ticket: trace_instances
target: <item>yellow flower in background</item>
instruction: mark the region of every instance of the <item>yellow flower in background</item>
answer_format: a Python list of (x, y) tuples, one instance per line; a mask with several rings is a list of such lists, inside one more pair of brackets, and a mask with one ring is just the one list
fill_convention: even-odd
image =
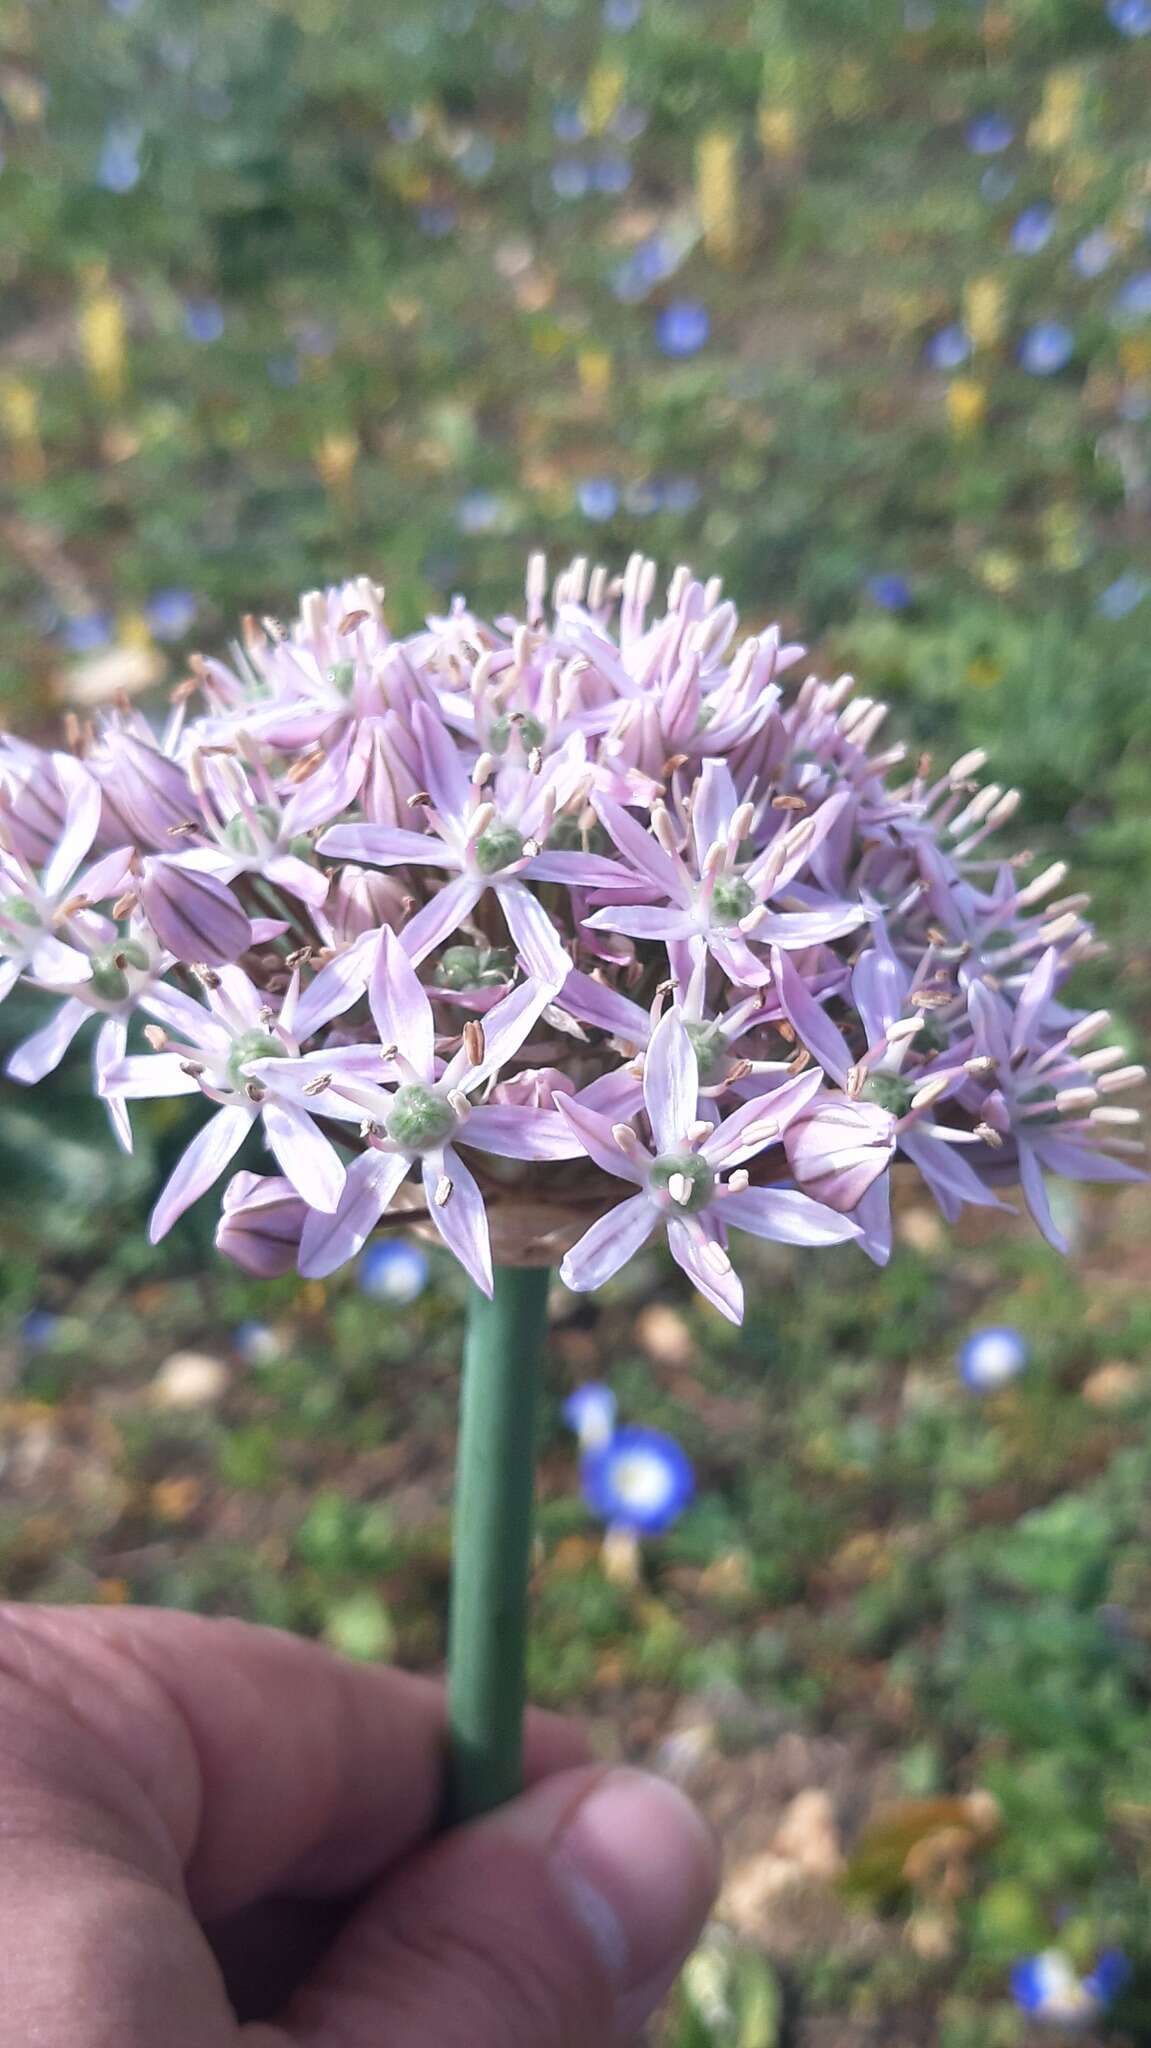
[(833, 117), (839, 120), (852, 120), (860, 118), (873, 108), (875, 97), (872, 73), (858, 58), (845, 58), (832, 68), (827, 81), (827, 105)]
[(589, 77), (581, 111), (587, 128), (594, 135), (604, 131), (622, 104), (626, 83), (626, 72), (616, 63), (603, 62), (595, 67)]
[(580, 352), (577, 359), (577, 368), (581, 388), (586, 398), (599, 405), (606, 399), (611, 387), (613, 371), (613, 360), (609, 351), (601, 349), (585, 349)]
[(359, 439), (353, 432), (330, 430), (322, 436), (314, 451), (315, 466), (325, 488), (333, 500), (346, 505), (351, 496), (351, 482), (360, 451)]
[(975, 348), (993, 347), (1001, 338), (1004, 330), (1006, 314), (1006, 289), (1002, 278), (990, 275), (984, 275), (970, 280), (964, 291), (964, 323)]
[(1151, 336), (1129, 336), (1121, 342), (1119, 350), (1120, 361), (1125, 374), (1132, 379), (1143, 380), (1151, 377)]
[(1001, 594), (1009, 592), (1018, 586), (1023, 574), (1023, 565), (1019, 558), (1004, 550), (992, 550), (985, 553), (977, 559), (976, 567), (978, 575), (987, 588)]
[(1048, 565), (1059, 572), (1068, 572), (1082, 565), (1087, 555), (1086, 539), (1081, 514), (1076, 506), (1066, 501), (1058, 501), (1045, 509), (1041, 516), (1040, 525), (1045, 544), (1045, 559)]
[(783, 160), (793, 157), (799, 148), (800, 130), (798, 119), (794, 109), (786, 105), (774, 105), (764, 100), (759, 109), (757, 125), (760, 143), (767, 156)]
[(40, 430), (40, 413), (38, 393), (34, 387), (15, 377), (5, 377), (0, 382), (0, 422), (12, 452), (12, 469), (16, 480), (25, 483), (39, 482), (44, 476), (46, 468)]
[(90, 288), (80, 308), (77, 323), (82, 355), (90, 382), (97, 396), (107, 405), (118, 403), (125, 393), (127, 367), (126, 320), (123, 302), (115, 287), (102, 280)]
[(700, 136), (696, 152), (696, 196), (705, 245), (711, 255), (720, 261), (731, 261), (737, 253), (739, 244), (738, 133), (732, 128), (716, 128)]
[(1084, 106), (1086, 83), (1081, 67), (1069, 65), (1054, 68), (1048, 73), (1040, 107), (1028, 130), (1028, 140), (1032, 147), (1044, 152), (1054, 152), (1067, 147), (1075, 138), (1079, 129)]
[(947, 387), (946, 402), (948, 420), (954, 435), (961, 436), (974, 433), (982, 424), (986, 416), (987, 398), (986, 387), (977, 380), (969, 378), (953, 378)]
[(992, 688), (1002, 677), (1002, 667), (989, 657), (978, 657), (969, 663), (965, 672), (967, 682), (977, 688)]

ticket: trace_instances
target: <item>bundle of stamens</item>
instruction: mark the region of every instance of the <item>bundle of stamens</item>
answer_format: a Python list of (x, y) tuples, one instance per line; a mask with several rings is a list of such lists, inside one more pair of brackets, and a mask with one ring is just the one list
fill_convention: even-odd
[(196, 659), (161, 732), (126, 706), (53, 753), (7, 738), (0, 753), (0, 991), (24, 979), (59, 1005), (8, 1068), (26, 1083), (50, 1073), (89, 1018), (97, 1018), (95, 1084), (125, 1145), (132, 1099), (188, 1093), (215, 1105), (156, 1204), (151, 1232), (160, 1237), (258, 1131), (279, 1173), (238, 1173), (225, 1192), (218, 1242), (249, 1269), (326, 1275), (355, 1254), (375, 1228), (410, 1222), (435, 1229), (485, 1291), (497, 1265), (561, 1264), (569, 1286), (597, 1287), (655, 1232), (708, 1299), (734, 1319), (743, 1311), (729, 1240), (740, 1231), (806, 1246), (854, 1239), (877, 1261), (889, 1256), (891, 1162), (910, 1161), (951, 1221), (967, 1203), (998, 1208), (1016, 1180), (1046, 1236), (1059, 1244), (1043, 1178), (1132, 1179), (1137, 1112), (1116, 1099), (1145, 1078), (1119, 1045), (1097, 1045), (1108, 1018), (1067, 1011), (1060, 996), (1070, 968), (1096, 950), (1083, 896), (1063, 894), (1067, 869), (992, 851), (1019, 792), (977, 782), (986, 758), (972, 751), (941, 775), (879, 739), (887, 707), (852, 693), (851, 679), (789, 681), (802, 652), (771, 631), (742, 642), (720, 586), (676, 569), (662, 615), (651, 616), (656, 567), (637, 555), (619, 578), (577, 559), (548, 588), (541, 557), (529, 564), (525, 619), (479, 620), (461, 599), (404, 640), (388, 632), (379, 589), (365, 579), (306, 597), (292, 626), (249, 619), (230, 660)]

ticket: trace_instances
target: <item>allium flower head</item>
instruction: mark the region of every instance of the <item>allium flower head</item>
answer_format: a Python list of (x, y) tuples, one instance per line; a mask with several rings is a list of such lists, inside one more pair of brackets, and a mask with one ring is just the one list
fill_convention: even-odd
[(133, 1100), (191, 1095), (207, 1113), (155, 1206), (155, 1237), (222, 1179), (243, 1145), (264, 1147), (225, 1187), (216, 1242), (250, 1272), (326, 1275), (360, 1254), (379, 1224), (437, 1234), (484, 1289), (497, 1263), (559, 1265), (573, 1288), (597, 1287), (646, 1241), (661, 1242), (717, 1310), (738, 1320), (744, 1297), (733, 1262), (743, 1233), (809, 1248), (855, 1242), (876, 1261), (889, 1256), (892, 1165), (917, 1171), (950, 1221), (966, 1206), (1008, 1207), (1016, 1183), (1050, 1241), (1060, 1243), (1045, 1180), (1137, 1178), (1136, 1112), (1118, 1099), (1143, 1073), (1106, 1039), (1107, 1016), (1067, 1008), (1067, 978), (1095, 943), (1061, 861), (1039, 871), (996, 844), (1020, 797), (981, 778), (981, 752), (939, 769), (881, 737), (886, 708), (839, 680), (792, 679), (801, 651), (771, 629), (745, 639), (719, 584), (677, 569), (659, 605), (655, 565), (635, 555), (619, 577), (578, 558), (548, 586), (541, 558), (531, 560), (522, 615), (480, 619), (460, 597), (404, 639), (388, 629), (381, 590), (364, 576), (303, 598), (294, 621), (250, 617), (229, 657), (195, 657), (162, 725), (119, 707), (62, 753), (0, 739), (0, 996), (23, 980), (51, 1005), (42, 1028), (11, 1057), (9, 1074), (30, 1083), (52, 1070), (90, 1018), (96, 1022), (94, 1084), (126, 1146)]

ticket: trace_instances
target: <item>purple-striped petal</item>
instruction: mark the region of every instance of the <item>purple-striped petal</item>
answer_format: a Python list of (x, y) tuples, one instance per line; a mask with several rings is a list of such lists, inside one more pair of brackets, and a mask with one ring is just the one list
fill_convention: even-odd
[(318, 868), (295, 855), (285, 854), (274, 857), (262, 869), (262, 873), (269, 882), (313, 910), (319, 909), (325, 903), (330, 887), (329, 877)]
[(853, 1218), (832, 1211), (797, 1190), (771, 1187), (750, 1189), (724, 1197), (719, 1211), (725, 1223), (760, 1237), (797, 1246), (824, 1246), (860, 1237), (859, 1227)]
[(588, 1291), (599, 1287), (619, 1271), (648, 1240), (658, 1221), (657, 1211), (647, 1194), (631, 1197), (612, 1208), (595, 1222), (566, 1255), (560, 1267), (560, 1278), (572, 1291)]
[(1030, 1049), (1035, 1029), (1052, 999), (1060, 975), (1061, 957), (1057, 949), (1052, 946), (1043, 953), (1024, 983), (1017, 1000), (1011, 1029), (1010, 1050), (1013, 1055), (1024, 1053)]
[(326, 1278), (359, 1252), (407, 1175), (409, 1162), (405, 1156), (373, 1150), (358, 1156), (347, 1169), (344, 1189), (336, 1209), (328, 1214), (308, 1209), (300, 1240), (298, 1261), (301, 1274), (308, 1278)]
[(369, 988), (369, 1002), (382, 1047), (397, 1046), (422, 1078), (430, 1082), (434, 1077), (435, 1024), (431, 1004), (402, 942), (389, 927), (382, 930)]
[(732, 1266), (720, 1273), (705, 1254), (710, 1239), (698, 1223), (694, 1227), (677, 1218), (672, 1218), (667, 1225), (668, 1244), (673, 1258), (701, 1293), (730, 1321), (737, 1324), (742, 1323), (744, 1302), (742, 1285)]
[(522, 964), (531, 976), (549, 985), (553, 994), (561, 988), (571, 968), (571, 960), (548, 913), (528, 888), (518, 881), (496, 883), (496, 890), (504, 916)]
[(484, 892), (482, 880), (467, 873), (458, 876), (443, 886), (434, 898), (419, 911), (402, 929), (401, 936), (403, 944), (413, 964), (418, 964), (437, 946), (456, 932), (475, 906)]
[(426, 788), (441, 819), (461, 823), (468, 813), (474, 794), (456, 742), (438, 715), (421, 703), (413, 707), (412, 724), (420, 746)]
[(753, 935), (757, 943), (774, 945), (787, 949), (803, 949), (845, 936), (869, 921), (869, 912), (860, 905), (840, 904), (817, 910), (791, 913), (767, 913), (756, 926)]
[(125, 1100), (171, 1098), (200, 1092), (199, 1083), (194, 1075), (187, 1072), (181, 1054), (162, 1053), (131, 1055), (116, 1061), (105, 1071), (100, 1092), (107, 1097), (115, 1096)]
[[(792, 1121), (807, 1107), (823, 1086), (824, 1078), (819, 1068), (806, 1071), (768, 1092), (751, 1098), (724, 1120), (701, 1147), (703, 1155), (716, 1167), (733, 1167), (754, 1156), (767, 1145), (776, 1142)], [(763, 1135), (757, 1140), (754, 1135), (757, 1128), (764, 1132), (771, 1130), (775, 1135)]]
[(558, 997), (560, 1007), (581, 1022), (594, 1026), (637, 1047), (645, 1045), (652, 1029), (649, 1012), (588, 974), (574, 968), (569, 974)]
[(327, 1212), (336, 1211), (344, 1187), (345, 1170), (332, 1144), (319, 1130), (306, 1111), (293, 1103), (267, 1095), (261, 1106), (266, 1141), (286, 1177), (311, 1208)]
[(594, 792), (591, 801), (613, 843), (639, 873), (672, 901), (688, 902), (688, 880), (683, 866), (662, 848), (649, 828), (643, 826), (623, 807)]
[(335, 825), (317, 840), (317, 852), (330, 858), (363, 861), (382, 867), (397, 865), (429, 865), (435, 867), (459, 867), (460, 861), (437, 835), (371, 824)]
[(713, 756), (704, 762), (692, 795), (691, 825), (697, 860), (701, 868), (710, 846), (717, 841), (726, 840), (730, 821), (740, 801), (734, 781), (726, 764)]
[(175, 1168), (152, 1213), (149, 1226), (149, 1239), (154, 1245), (162, 1238), (185, 1211), (215, 1183), (244, 1141), (255, 1115), (255, 1109), (236, 1105), (221, 1108), (194, 1138)]
[(525, 1160), (564, 1160), (584, 1156), (584, 1146), (571, 1127), (556, 1112), (515, 1106), (485, 1105), (473, 1110), (457, 1134), (456, 1142), (481, 1149), (497, 1156)]
[(1030, 1212), (1043, 1236), (1055, 1250), (1065, 1253), (1069, 1250), (1069, 1241), (1054, 1221), (1041, 1163), (1029, 1146), (1022, 1145), (1019, 1152), (1019, 1173), (1021, 1186)]
[(809, 992), (803, 978), (784, 952), (775, 947), (771, 956), (773, 981), (784, 1013), (803, 1046), (818, 1060), (825, 1072), (841, 1086), (845, 1085), (852, 1061), (846, 1041), (827, 1017), (823, 1007)]
[(103, 803), (99, 785), (81, 764), (61, 752), (53, 757), (57, 775), (66, 796), (66, 810), (62, 834), (43, 871), (43, 885), (47, 894), (54, 896), (65, 889), (91, 847), (99, 827)]
[(577, 1097), (556, 1096), (557, 1109), (575, 1133), (588, 1156), (607, 1173), (641, 1185), (644, 1177), (643, 1171), (621, 1149), (612, 1135), (612, 1125), (608, 1118), (583, 1104)]
[(327, 964), (297, 999), (290, 1027), (298, 1042), (304, 1042), (334, 1018), (344, 1014), (367, 990), (376, 954), (377, 935), (374, 931), (365, 933)]
[(625, 904), (605, 907), (592, 913), (583, 922), (589, 929), (613, 932), (628, 936), (662, 939), (686, 938), (697, 928), (693, 914), (679, 908), (638, 904)]
[(237, 960), (251, 945), (251, 924), (228, 888), (213, 877), (159, 857), (147, 861), (140, 893), (142, 910), (162, 946), (182, 962), (215, 966)]
[(688, 1033), (677, 1011), (669, 1008), (653, 1031), (645, 1056), (642, 1081), (645, 1105), (657, 1153), (670, 1152), (683, 1145), (690, 1125), (696, 1120), (699, 1089), (699, 1072), (697, 1058)]
[[(423, 1163), (423, 1184), (430, 1217), (442, 1238), (480, 1290), (490, 1297), (494, 1291), (490, 1238), (485, 1203), (476, 1181), (454, 1148), (446, 1147), (440, 1155), (426, 1157)], [(450, 1182), (450, 1193), (443, 1203), (436, 1200), (445, 1179)]]

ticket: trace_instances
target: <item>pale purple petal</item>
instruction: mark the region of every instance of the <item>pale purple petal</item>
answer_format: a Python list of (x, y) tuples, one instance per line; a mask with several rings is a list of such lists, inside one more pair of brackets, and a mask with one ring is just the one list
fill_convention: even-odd
[(669, 1009), (656, 1026), (646, 1052), (642, 1078), (644, 1099), (657, 1153), (670, 1152), (683, 1145), (690, 1125), (696, 1120), (699, 1089), (698, 1061), (690, 1038), (677, 1010)]
[(134, 852), (130, 847), (120, 847), (102, 856), (75, 879), (75, 895), (84, 897), (92, 904), (97, 904), (109, 897), (119, 894), (127, 877)]
[(620, 1270), (649, 1239), (658, 1221), (658, 1211), (645, 1193), (629, 1198), (611, 1209), (596, 1221), (565, 1256), (560, 1267), (560, 1278), (572, 1291), (588, 1291), (599, 1287)]
[(803, 978), (784, 952), (777, 948), (771, 954), (774, 984), (785, 1016), (796, 1032), (801, 1044), (818, 1060), (827, 1074), (841, 1085), (845, 1084), (852, 1060), (846, 1041), (827, 1017), (823, 1008), (809, 992)]
[(859, 1248), (878, 1266), (883, 1267), (889, 1263), (892, 1251), (891, 1174), (885, 1174), (873, 1183), (863, 1196), (853, 1213), (853, 1219), (860, 1228)]
[(530, 880), (558, 882), (566, 886), (600, 889), (610, 887), (635, 889), (637, 878), (632, 870), (604, 856), (572, 850), (545, 852), (532, 858), (519, 872)]
[(793, 1245), (812, 1247), (829, 1245), (858, 1237), (860, 1233), (855, 1219), (830, 1210), (797, 1190), (773, 1187), (763, 1188), (752, 1187), (741, 1193), (727, 1195), (716, 1207), (724, 1223), (758, 1236)]
[(251, 944), (251, 924), (228, 888), (212, 876), (179, 865), (177, 860), (154, 858), (147, 861), (140, 893), (143, 912), (161, 944), (180, 961), (213, 966), (236, 960)]
[(99, 827), (103, 803), (99, 785), (81, 764), (61, 752), (53, 757), (57, 775), (66, 796), (66, 810), (62, 834), (43, 871), (43, 887), (52, 896), (64, 890), (88, 853)]
[(801, 949), (845, 936), (869, 921), (869, 912), (859, 905), (841, 904), (817, 910), (792, 913), (767, 913), (757, 924), (752, 935), (757, 943), (770, 944), (789, 949)]
[(548, 913), (527, 887), (516, 881), (496, 882), (496, 893), (521, 962), (530, 975), (548, 984), (553, 994), (561, 988), (571, 968), (571, 960)]
[[(453, 1147), (446, 1147), (440, 1155), (426, 1157), (423, 1163), (423, 1183), (430, 1218), (448, 1247), (453, 1252), (477, 1287), (489, 1297), (494, 1292), (490, 1239), (486, 1210), (481, 1192), (470, 1171)], [(435, 1200), (444, 1177), (451, 1182), (451, 1193), (442, 1205)]]
[(770, 846), (748, 871), (748, 879), (756, 884), (763, 873), (771, 873), (770, 889), (773, 895), (780, 895), (809, 862), (836, 825), (845, 809), (852, 800), (849, 792), (842, 791), (825, 799), (813, 817), (809, 834), (800, 840), (794, 852), (786, 858), (777, 872), (773, 865), (773, 852)]
[(437, 835), (370, 824), (352, 824), (334, 826), (317, 840), (317, 852), (331, 858), (364, 861), (383, 867), (401, 864), (454, 868), (460, 866), (460, 861)]
[(308, 1114), (296, 1104), (268, 1095), (261, 1106), (266, 1141), (286, 1177), (311, 1208), (327, 1212), (336, 1211), (345, 1182), (345, 1170), (332, 1144), (319, 1130)]
[(182, 1055), (161, 1052), (153, 1054), (131, 1055), (120, 1060), (106, 1070), (101, 1091), (105, 1096), (118, 1096), (126, 1100), (176, 1097), (200, 1092), (197, 1079), (186, 1071)]
[(692, 796), (691, 824), (697, 860), (701, 866), (711, 845), (717, 841), (726, 841), (729, 823), (739, 803), (739, 796), (730, 772), (725, 763), (713, 756), (704, 762)]
[(236, 1105), (221, 1108), (197, 1134), (180, 1159), (154, 1209), (149, 1224), (149, 1242), (157, 1243), (189, 1207), (213, 1185), (243, 1143), (256, 1113), (254, 1108)]
[(588, 974), (574, 968), (569, 974), (557, 999), (560, 1007), (582, 1022), (596, 1027), (638, 1048), (646, 1044), (651, 1028), (651, 1020), (649, 1012)]
[(1144, 1182), (1148, 1177), (1146, 1170), (1072, 1139), (1053, 1135), (1038, 1137), (1030, 1142), (1048, 1170), (1071, 1179), (1104, 1182)]
[(72, 998), (59, 1008), (48, 1023), (15, 1050), (4, 1069), (10, 1078), (25, 1085), (34, 1085), (56, 1069), (81, 1028), (92, 1012), (86, 1003)]
[(486, 1105), (475, 1108), (456, 1134), (456, 1143), (475, 1147), (498, 1156), (526, 1160), (564, 1160), (584, 1156), (584, 1145), (557, 1112), (514, 1106)]
[(1006, 1073), (1010, 1058), (1009, 1026), (1010, 1014), (1007, 1006), (999, 995), (980, 981), (973, 981), (967, 991), (968, 1009), (980, 1054), (992, 1058)]
[(13, 990), (20, 978), (23, 964), (17, 959), (0, 960), (0, 1002), (4, 1001)]
[(27, 963), (27, 970), (32, 979), (50, 989), (65, 989), (90, 979), (91, 963), (88, 955), (49, 935), (37, 939)]
[(349, 1009), (367, 990), (375, 958), (377, 936), (376, 932), (367, 932), (327, 964), (298, 998), (290, 1027), (299, 1042), (304, 1042), (326, 1024)]
[(605, 907), (594, 912), (583, 921), (589, 929), (608, 931), (630, 936), (663, 939), (688, 937), (697, 927), (693, 914), (675, 907), (626, 904)]
[[(863, 1022), (869, 1044), (876, 1045), (882, 1041), (890, 1025), (902, 1015), (908, 992), (909, 981), (906, 972), (893, 954), (878, 944), (863, 954), (853, 970), (851, 984), (852, 998)], [(846, 1068), (833, 1076), (842, 1082), (846, 1073)]]
[(299, 1247), (299, 1270), (306, 1278), (325, 1278), (358, 1253), (390, 1203), (406, 1175), (409, 1163), (406, 1156), (373, 1150), (358, 1156), (347, 1169), (344, 1190), (336, 1209), (329, 1214), (308, 1209)]
[(824, 1082), (822, 1071), (816, 1067), (793, 1077), (777, 1088), (749, 1099), (722, 1122), (712, 1136), (706, 1139), (701, 1148), (703, 1154), (716, 1168), (736, 1166), (776, 1141), (776, 1136), (761, 1136), (757, 1141), (753, 1135), (757, 1127), (773, 1129), (778, 1137), (820, 1091)]
[(284, 807), (281, 820), (281, 836), (285, 841), (308, 832), (348, 808), (360, 787), (364, 771), (363, 757), (354, 750), (355, 730), (350, 730), (329, 758), (296, 789)]
[(1055, 1223), (1040, 1161), (1028, 1146), (1021, 1146), (1019, 1154), (1019, 1176), (1024, 1195), (1029, 1209), (1042, 1235), (1055, 1250), (1065, 1253), (1070, 1249), (1068, 1239)]
[(684, 867), (664, 850), (649, 829), (641, 824), (623, 807), (600, 795), (592, 794), (593, 805), (612, 842), (643, 877), (651, 882), (673, 901), (689, 902), (689, 883)]
[(913, 1126), (900, 1135), (899, 1146), (901, 1153), (915, 1164), (945, 1214), (954, 1222), (963, 1204), (1010, 1210), (1010, 1205), (1006, 1204), (983, 1183), (975, 1170), (955, 1146), (920, 1132)]
[(557, 1110), (571, 1126), (588, 1156), (607, 1173), (640, 1184), (644, 1178), (643, 1172), (619, 1146), (613, 1137), (611, 1122), (596, 1110), (589, 1108), (577, 1098), (556, 1096)]
[(434, 714), (424, 704), (416, 704), (412, 717), (413, 727), (420, 745), (426, 788), (441, 819), (458, 823), (464, 820), (469, 811), (474, 793), (456, 742), (438, 715)]
[(224, 1191), (221, 1216), (215, 1235), (216, 1248), (251, 1275), (260, 1278), (280, 1277), (295, 1267), (305, 1220), (311, 1213), (284, 1178), (241, 1172), (235, 1174)]
[(1011, 1028), (1010, 1049), (1013, 1055), (1026, 1052), (1030, 1047), (1035, 1028), (1051, 1000), (1060, 975), (1061, 957), (1057, 949), (1052, 946), (1044, 952), (1026, 979), (1017, 999)]
[(389, 927), (381, 932), (369, 988), (369, 1002), (382, 1047), (397, 1046), (425, 1081), (434, 1079), (435, 1024), (431, 1004), (402, 942)]
[(313, 910), (320, 908), (326, 900), (330, 886), (329, 877), (318, 868), (292, 854), (277, 855), (262, 866), (261, 872), (269, 882)]
[(707, 947), (713, 957), (730, 979), (739, 986), (755, 988), (765, 986), (771, 978), (768, 964), (756, 956), (741, 935), (733, 931), (714, 929), (707, 934)]
[(743, 1287), (733, 1267), (719, 1273), (705, 1255), (709, 1239), (698, 1223), (694, 1228), (678, 1218), (672, 1218), (667, 1225), (668, 1244), (673, 1258), (701, 1293), (730, 1321), (737, 1324), (742, 1323), (744, 1304)]
[(554, 988), (548, 984), (530, 979), (520, 984), (483, 1018), (484, 1056), (474, 1068), (462, 1048), (445, 1069), (440, 1081), (446, 1087), (463, 1084), (469, 1089), (494, 1076), (521, 1047), (552, 1000)]
[(97, 1095), (104, 1100), (113, 1131), (123, 1150), (129, 1153), (134, 1149), (129, 1114), (122, 1096), (106, 1093), (106, 1078), (125, 1056), (128, 1032), (127, 1021), (116, 1017), (106, 1017), (97, 1032), (93, 1050), (93, 1076)]
[(404, 947), (413, 963), (418, 964), (437, 946), (457, 931), (484, 892), (482, 879), (464, 873), (448, 883), (402, 928), (401, 936)]

